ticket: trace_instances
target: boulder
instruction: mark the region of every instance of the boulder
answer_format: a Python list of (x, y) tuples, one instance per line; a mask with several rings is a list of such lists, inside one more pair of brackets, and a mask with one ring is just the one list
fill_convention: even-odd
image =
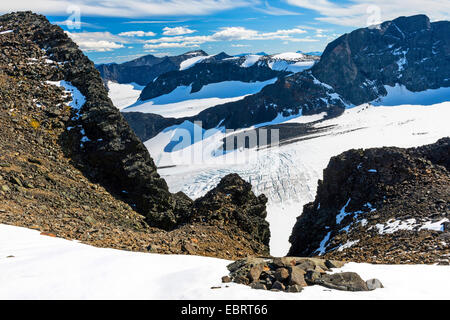
[(366, 281), (366, 284), (368, 288), (368, 290), (374, 290), (380, 288), (384, 288), (384, 287), (380, 280), (376, 279), (370, 279)]
[(357, 273), (351, 272), (341, 272), (343, 273), (330, 274), (326, 274), (322, 275), (313, 282), (326, 287), (332, 289), (347, 291), (369, 291), (368, 287), (365, 281), (361, 279), (361, 278)]
[(288, 278), (290, 274), (288, 270), (289, 269), (283, 268), (278, 268), (275, 272), (274, 277), (275, 275), (276, 280), (282, 282)]
[(303, 289), (303, 287), (299, 285), (289, 285), (286, 291), (292, 293), (297, 293), (302, 291)]
[(260, 282), (255, 282), (250, 285), (250, 286), (252, 289), (263, 290), (267, 290), (267, 286), (264, 284)]
[(291, 267), (289, 267), (289, 284), (292, 285), (299, 285), (303, 287), (307, 286), (304, 276), (306, 273), (302, 268), (295, 266)]
[(275, 290), (284, 291), (286, 289), (284, 284), (283, 283), (279, 281), (275, 281), (272, 286), (271, 289), (271, 290)]

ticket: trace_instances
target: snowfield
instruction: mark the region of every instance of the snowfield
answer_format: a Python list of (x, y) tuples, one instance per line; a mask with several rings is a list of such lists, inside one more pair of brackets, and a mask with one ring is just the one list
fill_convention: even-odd
[(179, 70), (181, 71), (186, 70), (190, 68), (196, 64), (204, 60), (211, 58), (213, 56), (196, 56), (183, 61), (184, 62), (181, 62)]
[(288, 60), (296, 60), (305, 58), (305, 56), (303, 54), (294, 52), (284, 52), (286, 53), (282, 53), (272, 56), (273, 59)]
[[(242, 299), (436, 299), (450, 299), (450, 267), (429, 265), (377, 265), (350, 263), (333, 272), (349, 271), (358, 272), (363, 279), (378, 278), (383, 284), (385, 288), (367, 292), (346, 292), (333, 290), (318, 286), (307, 287), (300, 293), (290, 293), (255, 290), (249, 287), (232, 283), (226, 285), (221, 283), (221, 277), (228, 273), (226, 267), (231, 261), (196, 256), (180, 255), (163, 255), (98, 248), (72, 241), (40, 235), (38, 231), (0, 224), (0, 299), (221, 299), (225, 300)], [(221, 287), (216, 290), (211, 287)]]
[(134, 83), (126, 84), (120, 84), (109, 80), (107, 85), (109, 90), (108, 93), (109, 98), (113, 101), (114, 106), (115, 106), (120, 110), (131, 105), (137, 101), (144, 87)]
[[(139, 101), (134, 104), (122, 109), (122, 112), (135, 112), (154, 113), (166, 117), (173, 117), (177, 118), (184, 117), (193, 116), (204, 110), (217, 105), (239, 100), (243, 99), (247, 95), (258, 93), (261, 89), (267, 85), (274, 83), (278, 79), (274, 78), (266, 81), (256, 82), (226, 81), (203, 86), (201, 90), (191, 94), (191, 86), (180, 86), (168, 94), (163, 95), (147, 101)], [(116, 102), (110, 94), (110, 98), (117, 107)]]

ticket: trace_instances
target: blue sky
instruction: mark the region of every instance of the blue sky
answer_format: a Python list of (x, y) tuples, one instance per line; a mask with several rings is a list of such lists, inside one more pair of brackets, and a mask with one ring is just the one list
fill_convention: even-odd
[(359, 27), (364, 27), (394, 18), (398, 16), (425, 13), (433, 20), (448, 20), (450, 11), (450, 1), (436, 0), (380, 0), (375, 2), (363, 0), (143, 0), (102, 0), (98, 1), (84, 0), (16, 0), (12, 3), (7, 1), (0, 3), (0, 13), (21, 10), (32, 10), (46, 15), (51, 22), (59, 24), (79, 45), (82, 50), (96, 63), (120, 62), (127, 61), (142, 55), (151, 54), (159, 56), (180, 54), (187, 51), (201, 49), (212, 55), (224, 51), (229, 54), (265, 52), (269, 54), (290, 51), (322, 51), (327, 43), (344, 33)]

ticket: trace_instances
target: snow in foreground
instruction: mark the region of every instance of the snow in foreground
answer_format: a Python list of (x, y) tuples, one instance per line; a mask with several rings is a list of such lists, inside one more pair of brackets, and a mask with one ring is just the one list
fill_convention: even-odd
[[(450, 293), (447, 289), (450, 284), (450, 266), (414, 265), (377, 265), (350, 263), (335, 272), (352, 271), (359, 273), (362, 279), (379, 278), (386, 288), (368, 292), (346, 292), (327, 289), (319, 286), (307, 287), (300, 293), (288, 293), (254, 290), (244, 285), (230, 284), (227, 289), (220, 281), (221, 277), (227, 274), (226, 266), (230, 261), (196, 256), (176, 255), (164, 255), (97, 248), (72, 241), (40, 235), (38, 231), (0, 224), (0, 299), (229, 299), (450, 299)], [(210, 289), (214, 286), (220, 286), (220, 289)]]

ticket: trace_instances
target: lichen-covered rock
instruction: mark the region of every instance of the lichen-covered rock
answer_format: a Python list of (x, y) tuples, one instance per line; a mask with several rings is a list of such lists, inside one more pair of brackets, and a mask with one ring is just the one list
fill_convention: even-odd
[(384, 288), (384, 287), (380, 280), (376, 279), (370, 279), (366, 281), (366, 283), (368, 290), (374, 290), (380, 288)]

